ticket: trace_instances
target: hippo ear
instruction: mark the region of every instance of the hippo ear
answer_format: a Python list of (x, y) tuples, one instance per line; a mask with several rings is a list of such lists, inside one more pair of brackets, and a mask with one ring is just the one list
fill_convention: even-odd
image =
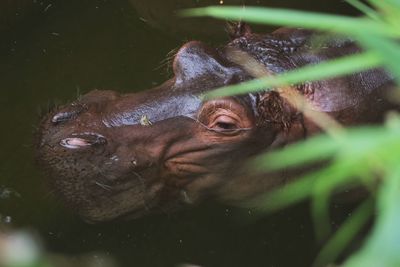
[(175, 75), (176, 83), (178, 83), (200, 77), (208, 74), (212, 77), (218, 76), (222, 78), (226, 77), (227, 68), (224, 63), (223, 58), (213, 49), (200, 42), (196, 41), (191, 41), (182, 46), (176, 55), (173, 64), (173, 68)]
[(252, 33), (252, 31), (249, 25), (244, 22), (240, 21), (238, 22), (228, 22), (226, 25), (226, 30), (231, 40), (247, 35)]
[(259, 116), (259, 124), (263, 124), (265, 123), (277, 125), (280, 129), (286, 130), (290, 128), (291, 123), (293, 115), (295, 111), (287, 101), (276, 91), (268, 91), (261, 96), (257, 105), (257, 109)]

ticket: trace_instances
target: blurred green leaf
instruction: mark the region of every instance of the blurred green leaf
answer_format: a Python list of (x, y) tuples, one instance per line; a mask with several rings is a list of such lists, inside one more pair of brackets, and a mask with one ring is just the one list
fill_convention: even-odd
[[(346, 187), (352, 186), (357, 179), (356, 174), (359, 170), (351, 164), (344, 165), (342, 164), (333, 163), (324, 168), (312, 172), (296, 178), (296, 180), (286, 185), (266, 194), (265, 196), (255, 199), (254, 202), (250, 203), (256, 206), (258, 210), (263, 211), (270, 212), (287, 207), (303, 200), (315, 194), (323, 193), (328, 191), (333, 192), (335, 188)], [(318, 188), (314, 186), (318, 183)]]
[(337, 258), (348, 245), (355, 236), (363, 227), (371, 216), (373, 211), (372, 204), (373, 206), (373, 199), (369, 199), (363, 202), (353, 213), (341, 226), (336, 232), (333, 236), (322, 249), (316, 259), (313, 265), (316, 266), (325, 266), (329, 263), (334, 262)]
[[(372, 233), (363, 249), (344, 264), (348, 267), (375, 267), (379, 266), (390, 267), (400, 266), (400, 193), (400, 168), (398, 163), (400, 156), (400, 120), (398, 116), (392, 116), (384, 126), (375, 126), (347, 129), (334, 138), (327, 135), (313, 137), (304, 142), (295, 144), (278, 151), (273, 151), (256, 159), (254, 165), (258, 171), (276, 172), (285, 168), (285, 173), (294, 173), (298, 170), (298, 179), (259, 198), (253, 203), (260, 210), (269, 212), (286, 207), (311, 197), (311, 210), (317, 236), (324, 237), (329, 231), (329, 197), (337, 191), (359, 185), (366, 185), (369, 189), (378, 186), (378, 208), (377, 221)], [(209, 7), (184, 11), (184, 15), (199, 16), (209, 16), (220, 18), (266, 24), (275, 24), (292, 27), (302, 27), (348, 35), (358, 41), (365, 50), (362, 53), (314, 65), (310, 65), (272, 77), (266, 77), (239, 84), (218, 89), (204, 96), (209, 98), (267, 90), (300, 83), (325, 79), (383, 66), (392, 73), (400, 85), (400, 46), (398, 40), (400, 36), (400, 0), (366, 0), (376, 10), (359, 0), (346, 1), (367, 15), (367, 17), (356, 18), (289, 10), (266, 8)], [(354, 236), (364, 225), (371, 213), (371, 200), (361, 205), (351, 218), (347, 220), (321, 252), (315, 262), (316, 266), (334, 261)], [(307, 169), (311, 172), (304, 174)]]
[(359, 162), (370, 156), (378, 156), (385, 159), (393, 156), (393, 153), (398, 153), (397, 149), (400, 149), (400, 141), (398, 137), (400, 134), (400, 129), (376, 126), (351, 128), (346, 131), (340, 139), (334, 138), (327, 135), (320, 135), (312, 137), (302, 142), (292, 144), (282, 149), (273, 151), (260, 156), (254, 161), (254, 166), (260, 170), (274, 170), (293, 167), (301, 165), (305, 165), (314, 162), (319, 162), (324, 161), (335, 156), (339, 158), (343, 161), (352, 162)]
[[(331, 231), (329, 211), (329, 207), (331, 191), (327, 188), (323, 188), (322, 184), (322, 179), (318, 179), (315, 183), (311, 198), (311, 214), (314, 224), (315, 233), (317, 241), (322, 241), (328, 237)], [(321, 186), (322, 188), (318, 188)]]
[(294, 166), (303, 165), (316, 161), (323, 161), (333, 156), (336, 151), (341, 147), (338, 141), (327, 135), (320, 135), (312, 138), (308, 139), (303, 142), (293, 144), (282, 149), (273, 151), (260, 156), (256, 159), (254, 161), (252, 166), (258, 170), (266, 170), (270, 171), (285, 168), (289, 168)]
[(398, 127), (384, 127), (374, 126), (349, 129), (340, 141), (325, 135), (315, 137), (301, 143), (291, 145), (284, 149), (272, 152), (259, 158), (256, 164), (262, 164), (261, 169), (274, 170), (297, 166), (303, 168), (308, 163), (327, 161), (328, 166), (317, 171), (314, 164), (314, 171), (283, 187), (269, 193), (265, 196), (254, 201), (262, 206), (258, 209), (270, 212), (292, 205), (307, 198), (312, 196), (311, 209), (317, 237), (320, 241), (329, 234), (329, 196), (336, 191), (362, 184), (360, 177), (365, 176), (374, 179), (370, 174), (378, 167), (383, 169), (398, 163), (389, 158), (398, 158), (400, 149), (400, 133)]
[(359, 0), (346, 0), (347, 4), (348, 3), (366, 15), (370, 18), (374, 20), (381, 21), (381, 18), (378, 12), (377, 12), (373, 9), (364, 3)]
[(383, 13), (387, 16), (389, 14), (396, 13), (400, 12), (400, 2), (397, 0), (368, 0), (369, 3), (375, 7), (375, 8)]
[(382, 15), (385, 21), (388, 28), (391, 28), (395, 30), (398, 30), (400, 26), (400, 16), (399, 18), (400, 10), (400, 4), (398, 0), (368, 0), (368, 2), (376, 8)]
[(399, 84), (400, 82), (400, 55), (399, 50), (400, 52), (400, 46), (397, 40), (392, 40), (384, 38), (371, 38), (371, 35), (367, 32), (357, 34), (357, 39), (362, 43), (360, 44), (371, 51), (374, 51), (379, 54), (379, 55), (386, 67), (390, 70), (392, 74), (394, 74), (396, 79)]
[(380, 66), (382, 61), (380, 57), (377, 53), (367, 52), (366, 53), (358, 54), (337, 59), (313, 65), (309, 65), (302, 68), (284, 73), (278, 76), (261, 78), (238, 84), (224, 87), (210, 92), (203, 97), (208, 98), (212, 98), (226, 96), (234, 94), (240, 94), (258, 91), (262, 89), (271, 88), (282, 86), (298, 84), (303, 82), (320, 80), (332, 77), (340, 76), (348, 73), (360, 71)]
[(327, 31), (332, 31), (351, 35), (356, 32), (365, 31), (378, 36), (399, 36), (399, 33), (381, 23), (363, 18), (355, 18), (337, 15), (323, 14), (310, 12), (291, 10), (272, 8), (250, 7), (244, 7), (213, 6), (209, 7), (183, 10), (182, 14), (188, 16), (209, 16), (224, 19), (266, 24), (272, 24), (291, 27), (301, 27)]
[(387, 267), (393, 267), (400, 266), (400, 232), (399, 228), (400, 224), (400, 167), (397, 168), (390, 171), (383, 181), (383, 183), (378, 193), (378, 212), (376, 222), (372, 233), (369, 237), (363, 249), (352, 257), (345, 263), (344, 267), (374, 267), (378, 266)]
[(267, 212), (271, 212), (288, 207), (304, 200), (308, 198), (311, 194), (311, 190), (312, 186), (317, 178), (329, 173), (330, 169), (329, 168), (315, 172), (303, 177), (299, 177), (299, 179), (284, 186), (276, 189), (260, 197), (258, 197), (248, 203), (249, 206), (256, 207), (257, 211)]

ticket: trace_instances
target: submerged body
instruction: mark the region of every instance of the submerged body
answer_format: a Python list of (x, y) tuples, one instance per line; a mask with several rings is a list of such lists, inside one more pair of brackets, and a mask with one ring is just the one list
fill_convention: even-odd
[[(154, 212), (175, 209), (187, 204), (197, 203), (207, 196), (232, 201), (244, 200), (283, 184), (291, 177), (285, 174), (254, 175), (246, 169), (246, 163), (255, 155), (313, 135), (321, 130), (278, 91), (263, 91), (242, 95), (209, 100), (202, 99), (200, 95), (219, 87), (239, 83), (254, 78), (255, 68), (260, 66), (269, 73), (277, 74), (311, 64), (359, 52), (359, 48), (349, 40), (331, 40), (322, 42), (314, 42), (318, 35), (306, 30), (294, 29), (281, 29), (271, 34), (253, 34), (246, 25), (237, 24), (230, 33), (233, 40), (225, 46), (215, 49), (196, 41), (186, 43), (176, 54), (173, 65), (174, 77), (158, 87), (144, 92), (132, 94), (120, 94), (116, 92), (94, 90), (72, 103), (59, 108), (44, 118), (41, 125), (38, 143), (38, 157), (51, 179), (53, 185), (63, 199), (88, 221), (95, 222), (124, 217), (138, 217)], [(391, 77), (382, 70), (372, 70), (322, 81), (306, 83), (290, 88), (304, 97), (316, 112), (328, 114), (344, 125), (380, 122), (387, 110), (397, 107), (386, 101), (385, 95), (391, 84)], [(232, 51), (242, 52), (259, 65), (254, 66), (245, 61), (240, 63), (232, 59)]]

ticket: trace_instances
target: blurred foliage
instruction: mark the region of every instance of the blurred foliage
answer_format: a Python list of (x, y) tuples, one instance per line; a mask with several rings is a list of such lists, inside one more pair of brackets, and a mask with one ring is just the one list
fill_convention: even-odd
[[(315, 222), (317, 237), (324, 238), (330, 233), (329, 205), (331, 196), (335, 193), (357, 187), (365, 187), (371, 196), (361, 204), (333, 235), (323, 248), (315, 261), (314, 266), (325, 266), (335, 261), (374, 214), (375, 222), (362, 247), (343, 262), (344, 267), (389, 267), (400, 266), (400, 181), (400, 168), (398, 163), (400, 156), (400, 117), (394, 113), (389, 115), (385, 125), (345, 129), (334, 135), (327, 133), (261, 156), (254, 162), (260, 171), (291, 168), (324, 162), (320, 168), (309, 173), (292, 183), (267, 194), (257, 201), (260, 209), (266, 211), (281, 209), (306, 199), (310, 199), (312, 216)], [(269, 24), (293, 27), (301, 27), (350, 36), (365, 50), (361, 53), (290, 71), (278, 76), (262, 78), (218, 89), (210, 93), (205, 97), (217, 97), (274, 88), (333, 77), (377, 67), (384, 67), (392, 74), (395, 81), (400, 82), (400, 46), (398, 40), (400, 36), (400, 0), (369, 0), (365, 3), (358, 0), (347, 0), (348, 3), (365, 14), (361, 17), (349, 17), (282, 9), (247, 7), (211, 7), (187, 10), (182, 13), (192, 16), (208, 16), (231, 20), (240, 20), (253, 23)]]
[(29, 230), (20, 230), (16, 231), (7, 227), (3, 227), (0, 223), (0, 266), (3, 267), (116, 267), (118, 266), (116, 262), (111, 256), (106, 253), (96, 252), (87, 253), (79, 255), (66, 255), (49, 253), (44, 249), (36, 232)]

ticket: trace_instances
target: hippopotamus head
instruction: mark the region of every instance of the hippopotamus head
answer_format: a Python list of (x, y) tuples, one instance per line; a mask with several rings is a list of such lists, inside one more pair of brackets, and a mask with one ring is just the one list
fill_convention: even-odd
[[(245, 30), (226, 46), (215, 49), (197, 41), (186, 43), (178, 51), (173, 62), (174, 77), (157, 87), (140, 93), (122, 94), (112, 91), (93, 90), (75, 101), (50, 112), (42, 121), (38, 141), (38, 158), (59, 195), (87, 221), (96, 222), (126, 217), (131, 218), (154, 212), (175, 209), (186, 204), (196, 203), (207, 196), (220, 197), (224, 191), (224, 197), (229, 198), (233, 195), (247, 197), (241, 190), (252, 184), (245, 167), (248, 160), (262, 151), (282, 142), (282, 132), (287, 140), (303, 138), (306, 132), (302, 117), (279, 99), (279, 94), (265, 92), (205, 100), (202, 95), (218, 87), (239, 83), (253, 77), (246, 66), (231, 61), (227, 51), (233, 47), (246, 52), (275, 74), (294, 67), (291, 55), (301, 48), (309, 35), (308, 31), (297, 31), (287, 34), (283, 31), (268, 35), (255, 35)], [(281, 183), (284, 178), (278, 178), (268, 184), (272, 185)], [(240, 185), (231, 186), (236, 179), (242, 181)], [(336, 105), (334, 101), (325, 107)], [(318, 94), (311, 99), (318, 99)]]

